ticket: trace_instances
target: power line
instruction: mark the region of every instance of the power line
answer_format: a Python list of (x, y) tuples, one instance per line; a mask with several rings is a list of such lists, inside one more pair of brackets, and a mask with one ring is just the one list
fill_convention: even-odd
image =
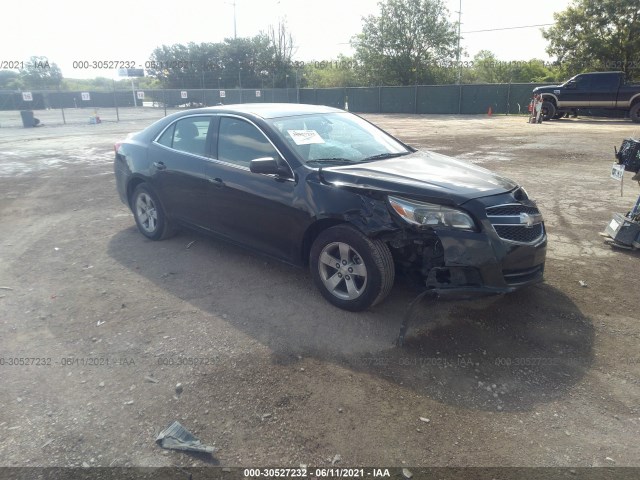
[(464, 34), (471, 33), (488, 32), (495, 31), (508, 30), (517, 29), (530, 28), (546, 26), (555, 25), (552, 23), (548, 23), (550, 24), (543, 24), (531, 25), (523, 26), (509, 27), (499, 28), (489, 29), (477, 30), (473, 31), (461, 32)]

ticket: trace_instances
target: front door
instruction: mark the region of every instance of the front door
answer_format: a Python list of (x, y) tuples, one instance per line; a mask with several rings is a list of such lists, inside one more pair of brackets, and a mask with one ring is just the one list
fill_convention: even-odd
[(249, 168), (250, 160), (268, 157), (275, 158), (285, 164), (278, 152), (260, 129), (242, 118), (221, 116), (219, 126), (216, 159), (210, 161), (207, 168), (213, 229), (217, 232), (243, 244), (285, 260), (291, 260), (296, 258), (300, 235), (299, 229), (308, 222), (308, 215), (294, 206), (297, 185), (292, 176), (288, 177), (252, 173)]

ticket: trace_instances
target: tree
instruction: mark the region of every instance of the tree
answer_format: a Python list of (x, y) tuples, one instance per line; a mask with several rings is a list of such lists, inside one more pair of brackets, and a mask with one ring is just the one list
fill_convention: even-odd
[(224, 71), (223, 82), (230, 86), (246, 88), (261, 88), (273, 66), (273, 48), (267, 36), (262, 34), (249, 38), (226, 39), (223, 47), (221, 61)]
[(640, 3), (636, 0), (574, 0), (572, 5), (562, 12), (554, 14), (555, 24), (542, 32), (544, 38), (550, 42), (546, 53), (557, 57), (565, 75), (569, 76), (586, 71), (621, 70), (629, 77), (638, 72), (640, 65)]
[(473, 68), (463, 71), (463, 83), (521, 83), (544, 82), (551, 82), (556, 80), (556, 76), (554, 72), (546, 66), (544, 61), (536, 59), (517, 61), (504, 61), (498, 60), (493, 52), (486, 50), (482, 50), (473, 57)]
[(360, 86), (362, 83), (359, 77), (357, 65), (354, 59), (340, 54), (336, 60), (310, 62), (304, 65), (304, 83), (314, 88), (351, 87)]
[(277, 27), (270, 25), (268, 31), (268, 36), (273, 55), (273, 61), (271, 67), (271, 71), (266, 70), (267, 74), (271, 76), (273, 85), (278, 78), (278, 84), (286, 83), (286, 75), (293, 75), (292, 63), (292, 59), (295, 49), (292, 34), (288, 31), (285, 20), (279, 20)]
[(284, 86), (287, 76), (294, 78), (296, 73), (291, 61), (294, 49), (292, 36), (287, 32), (285, 23), (281, 21), (277, 27), (269, 27), (268, 33), (261, 32), (254, 37), (228, 38), (220, 43), (197, 43), (166, 45), (154, 49), (148, 63), (147, 76), (158, 79), (165, 88), (215, 88), (219, 86), (223, 88), (262, 88), (266, 86)]
[(18, 89), (22, 87), (22, 83), (19, 76), (19, 73), (12, 70), (0, 70), (0, 89), (6, 89), (13, 90)]
[(356, 59), (361, 66), (362, 75), (369, 84), (407, 85), (419, 83), (435, 83), (443, 73), (442, 64), (451, 65), (451, 59), (456, 58), (457, 32), (456, 25), (448, 20), (449, 13), (441, 0), (386, 0), (379, 3), (380, 15), (371, 15), (365, 18), (362, 32), (353, 39), (352, 43), (356, 51)]
[(24, 68), (20, 70), (19, 74), (24, 88), (37, 89), (46, 89), (59, 87), (63, 78), (62, 72), (56, 63), (50, 62), (46, 56), (32, 56), (25, 64)]

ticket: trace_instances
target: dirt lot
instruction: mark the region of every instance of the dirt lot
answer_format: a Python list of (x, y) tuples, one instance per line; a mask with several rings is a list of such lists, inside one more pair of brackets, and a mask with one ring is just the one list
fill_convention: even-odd
[[(359, 315), (332, 308), (313, 287), (308, 273), (189, 231), (163, 242), (150, 242), (137, 232), (131, 213), (117, 198), (112, 170), (113, 143), (150, 122), (126, 112), (121, 122), (23, 129), (0, 117), (0, 347), (1, 357), (0, 466), (135, 466), (202, 465), (241, 466), (356, 465), (407, 466), (640, 466), (640, 369), (638, 296), (640, 253), (613, 250), (598, 236), (615, 212), (629, 210), (640, 190), (627, 176), (624, 196), (609, 175), (613, 147), (640, 129), (628, 121), (577, 118), (530, 126), (523, 117), (367, 115), (409, 144), (466, 159), (509, 176), (523, 184), (544, 213), (550, 240), (545, 283), (509, 296), (480, 301), (423, 303), (414, 311), (407, 346), (394, 347), (402, 318), (416, 291), (400, 280), (385, 303)], [(153, 442), (158, 432), (176, 419), (217, 451), (213, 459), (163, 450)], [(38, 358), (44, 365), (9, 365), (19, 358)]]

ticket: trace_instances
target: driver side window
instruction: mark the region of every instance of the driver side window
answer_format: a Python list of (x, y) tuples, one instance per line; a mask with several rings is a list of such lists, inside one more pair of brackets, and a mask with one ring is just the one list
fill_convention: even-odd
[(267, 157), (278, 158), (279, 156), (277, 152), (271, 144), (259, 130), (253, 125), (241, 119), (226, 117), (221, 117), (220, 122), (218, 141), (218, 159), (224, 161), (242, 166), (249, 167), (251, 160)]

